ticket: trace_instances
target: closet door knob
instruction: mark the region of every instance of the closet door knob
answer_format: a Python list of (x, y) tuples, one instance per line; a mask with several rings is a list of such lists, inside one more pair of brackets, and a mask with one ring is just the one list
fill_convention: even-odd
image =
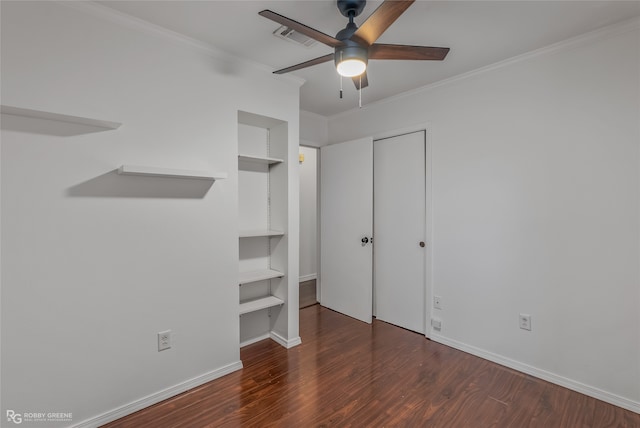
[(424, 241), (420, 241), (419, 244), (419, 246), (424, 248), (426, 244), (425, 243)]
[(367, 244), (369, 241), (368, 237), (363, 237), (361, 240), (362, 244)]

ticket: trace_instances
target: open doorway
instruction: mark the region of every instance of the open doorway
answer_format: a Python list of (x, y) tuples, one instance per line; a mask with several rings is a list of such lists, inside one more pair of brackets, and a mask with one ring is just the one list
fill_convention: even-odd
[(300, 146), (300, 229), (299, 284), (300, 308), (307, 307), (318, 303), (317, 293), (318, 263), (318, 163), (318, 149), (313, 147)]

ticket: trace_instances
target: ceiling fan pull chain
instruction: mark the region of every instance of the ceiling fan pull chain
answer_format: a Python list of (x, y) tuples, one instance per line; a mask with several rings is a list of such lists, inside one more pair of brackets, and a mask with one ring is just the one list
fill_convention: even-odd
[[(340, 78), (340, 99), (344, 98), (343, 97), (343, 76), (339, 74)], [(340, 52), (341, 62), (342, 60), (342, 52)]]

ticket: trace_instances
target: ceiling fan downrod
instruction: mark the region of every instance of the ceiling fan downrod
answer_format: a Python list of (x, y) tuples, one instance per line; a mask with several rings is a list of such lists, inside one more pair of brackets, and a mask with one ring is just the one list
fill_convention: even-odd
[(352, 22), (354, 17), (357, 17), (363, 10), (366, 4), (366, 0), (337, 0), (337, 6), (342, 15), (350, 19), (350, 22)]

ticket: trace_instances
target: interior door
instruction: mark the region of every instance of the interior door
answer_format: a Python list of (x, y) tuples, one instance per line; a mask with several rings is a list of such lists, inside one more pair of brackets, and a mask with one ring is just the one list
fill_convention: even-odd
[(373, 142), (371, 138), (367, 138), (323, 147), (320, 149), (321, 237), (320, 303), (324, 306), (370, 324), (372, 317), (372, 245), (371, 240), (373, 228)]
[(424, 131), (374, 141), (374, 235), (375, 239), (374, 254), (374, 276), (375, 316), (379, 319), (421, 333), (425, 334), (425, 300), (426, 206), (425, 181), (426, 177), (425, 154), (426, 143)]

